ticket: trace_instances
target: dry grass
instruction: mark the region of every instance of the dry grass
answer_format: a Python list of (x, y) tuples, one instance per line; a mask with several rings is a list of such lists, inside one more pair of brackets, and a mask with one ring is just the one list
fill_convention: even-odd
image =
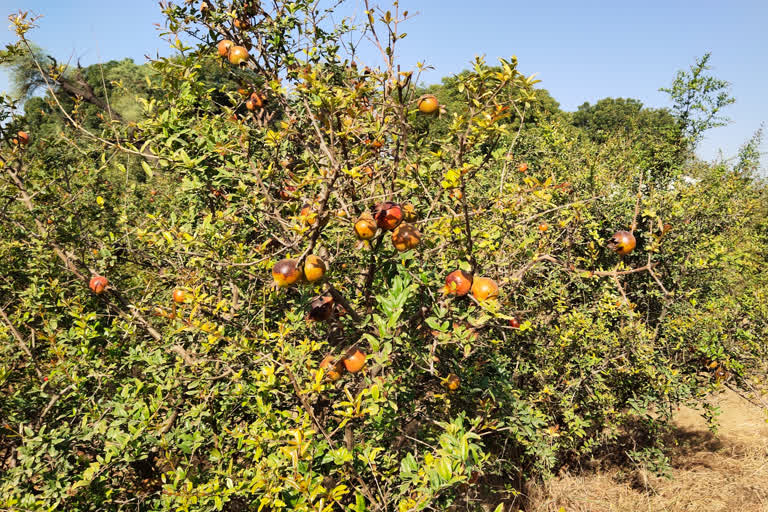
[(669, 455), (673, 467), (672, 479), (658, 478), (640, 469), (613, 467), (590, 473), (564, 475), (530, 490), (529, 512), (556, 512), (562, 508), (569, 512), (609, 512), (646, 511), (661, 512), (768, 512), (768, 428), (765, 412), (732, 392), (728, 391), (713, 399), (721, 406), (720, 429), (716, 437), (707, 430), (705, 422), (695, 410), (683, 409), (677, 415), (674, 436), (678, 447)]

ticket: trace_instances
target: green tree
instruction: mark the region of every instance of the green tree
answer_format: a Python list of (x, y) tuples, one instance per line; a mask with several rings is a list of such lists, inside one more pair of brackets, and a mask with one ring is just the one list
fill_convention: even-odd
[(709, 64), (711, 53), (706, 53), (703, 57), (697, 58), (688, 70), (679, 70), (670, 87), (659, 89), (668, 94), (672, 102), (672, 112), (680, 123), (678, 138), (678, 142), (682, 149), (693, 150), (700, 141), (705, 131), (709, 129), (726, 125), (730, 121), (722, 112), (724, 108), (736, 101), (730, 94), (730, 84), (726, 81), (715, 77), (708, 73), (711, 68)]

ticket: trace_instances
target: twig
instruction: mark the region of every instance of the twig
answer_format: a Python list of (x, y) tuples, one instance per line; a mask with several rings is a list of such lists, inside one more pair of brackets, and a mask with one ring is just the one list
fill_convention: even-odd
[(507, 152), (501, 174), (500, 181), (499, 196), (502, 197), (505, 182), (505, 178), (508, 166), (510, 155), (511, 157), (512, 150), (516, 144), (518, 139), (520, 135), (524, 124), (525, 114), (527, 107), (524, 105), (522, 114), (514, 103), (513, 104), (520, 115), (520, 125), (514, 139), (511, 143)]
[(352, 307), (343, 295), (330, 283), (328, 283), (328, 291), (332, 296), (335, 302), (339, 303), (352, 317), (354, 321), (359, 323), (362, 319), (358, 313)]
[(68, 392), (74, 388), (74, 385), (70, 384), (55, 395), (50, 399), (47, 405), (43, 410), (36, 423), (36, 426), (39, 427), (43, 420), (50, 410), (61, 397)]
[(637, 226), (637, 218), (639, 214), (641, 200), (642, 198), (642, 189), (644, 178), (644, 174), (642, 171), (640, 177), (640, 182), (638, 186), (638, 190), (636, 198), (636, 202), (632, 221), (630, 225), (630, 230), (633, 234)]
[[(302, 407), (311, 419), (317, 431), (321, 434), (332, 449), (335, 449), (335, 444), (314, 413), (302, 393), (295, 376), (285, 361), (283, 354), (281, 352), (281, 363), (294, 389), (296, 395), (299, 400)], [(357, 473), (351, 465), (348, 466), (355, 478), (361, 486), (364, 493), (371, 503), (376, 504), (377, 500), (367, 485)]]

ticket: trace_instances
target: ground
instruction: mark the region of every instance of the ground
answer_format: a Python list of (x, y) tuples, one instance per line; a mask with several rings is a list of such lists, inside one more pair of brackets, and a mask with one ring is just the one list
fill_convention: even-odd
[(732, 391), (726, 391), (711, 399), (721, 407), (720, 426), (716, 436), (709, 432), (705, 421), (697, 411), (683, 408), (677, 413), (673, 435), (678, 445), (670, 455), (672, 468), (671, 479), (657, 477), (639, 469), (610, 466), (597, 471), (565, 474), (543, 485), (530, 489), (531, 502), (527, 510), (531, 512), (609, 512), (647, 511), (658, 512), (768, 512), (768, 411), (749, 402)]

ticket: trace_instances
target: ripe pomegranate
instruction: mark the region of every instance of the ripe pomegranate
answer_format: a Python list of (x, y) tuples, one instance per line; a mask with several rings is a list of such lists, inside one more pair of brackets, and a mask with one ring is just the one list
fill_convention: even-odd
[(439, 104), (437, 98), (433, 95), (425, 95), (420, 97), (418, 101), (418, 109), (421, 113), (426, 114), (433, 114), (439, 110)]
[(186, 299), (186, 294), (184, 290), (180, 289), (174, 289), (172, 297), (174, 302), (177, 303), (184, 303)]
[(396, 228), (403, 220), (403, 212), (399, 205), (390, 201), (389, 201), (376, 205), (374, 212), (374, 217), (379, 228), (390, 231)]
[(451, 391), (454, 391), (458, 389), (460, 385), (460, 379), (456, 374), (450, 373), (446, 378), (444, 382), (445, 386)]
[(455, 270), (447, 275), (445, 281), (444, 293), (450, 295), (463, 296), (470, 292), (473, 279), (471, 275), (461, 270)]
[(224, 39), (217, 44), (217, 50), (220, 57), (228, 57), (231, 49), (235, 46), (234, 42), (228, 39)]
[(344, 365), (341, 360), (334, 364), (335, 357), (331, 355), (327, 355), (320, 364), (320, 368), (326, 370), (326, 376), (330, 381), (334, 382), (339, 380), (342, 376), (345, 369)]
[(608, 242), (607, 246), (618, 254), (623, 256), (629, 254), (636, 246), (636, 240), (632, 232), (626, 231), (617, 231)]
[(392, 235), (392, 241), (396, 249), (401, 252), (415, 248), (420, 242), (421, 234), (416, 227), (412, 224), (403, 223), (398, 227), (395, 230)]
[(279, 287), (287, 287), (292, 285), (299, 281), (302, 277), (302, 273), (297, 267), (297, 261), (294, 259), (283, 259), (274, 265), (272, 271), (272, 275), (275, 282)]
[(232, 46), (229, 51), (229, 62), (234, 65), (240, 65), (246, 61), (249, 57), (248, 51), (245, 47), (241, 46)]
[(365, 364), (366, 359), (366, 355), (357, 348), (352, 354), (345, 357), (343, 361), (345, 368), (351, 373), (355, 373), (361, 370)]
[(323, 278), (327, 269), (326, 265), (322, 258), (312, 254), (311, 254), (306, 257), (304, 264), (304, 276), (308, 282), (314, 282)]
[(482, 277), (476, 277), (473, 281), (471, 289), (474, 298), (481, 302), (488, 299), (497, 297), (499, 289), (497, 283), (491, 279)]
[(97, 294), (97, 295), (101, 294), (105, 290), (108, 285), (108, 281), (105, 277), (98, 275), (94, 275), (91, 279), (89, 283), (89, 287), (93, 293)]
[(377, 225), (372, 215), (366, 212), (362, 214), (354, 225), (354, 229), (357, 237), (361, 240), (371, 240), (376, 235)]

